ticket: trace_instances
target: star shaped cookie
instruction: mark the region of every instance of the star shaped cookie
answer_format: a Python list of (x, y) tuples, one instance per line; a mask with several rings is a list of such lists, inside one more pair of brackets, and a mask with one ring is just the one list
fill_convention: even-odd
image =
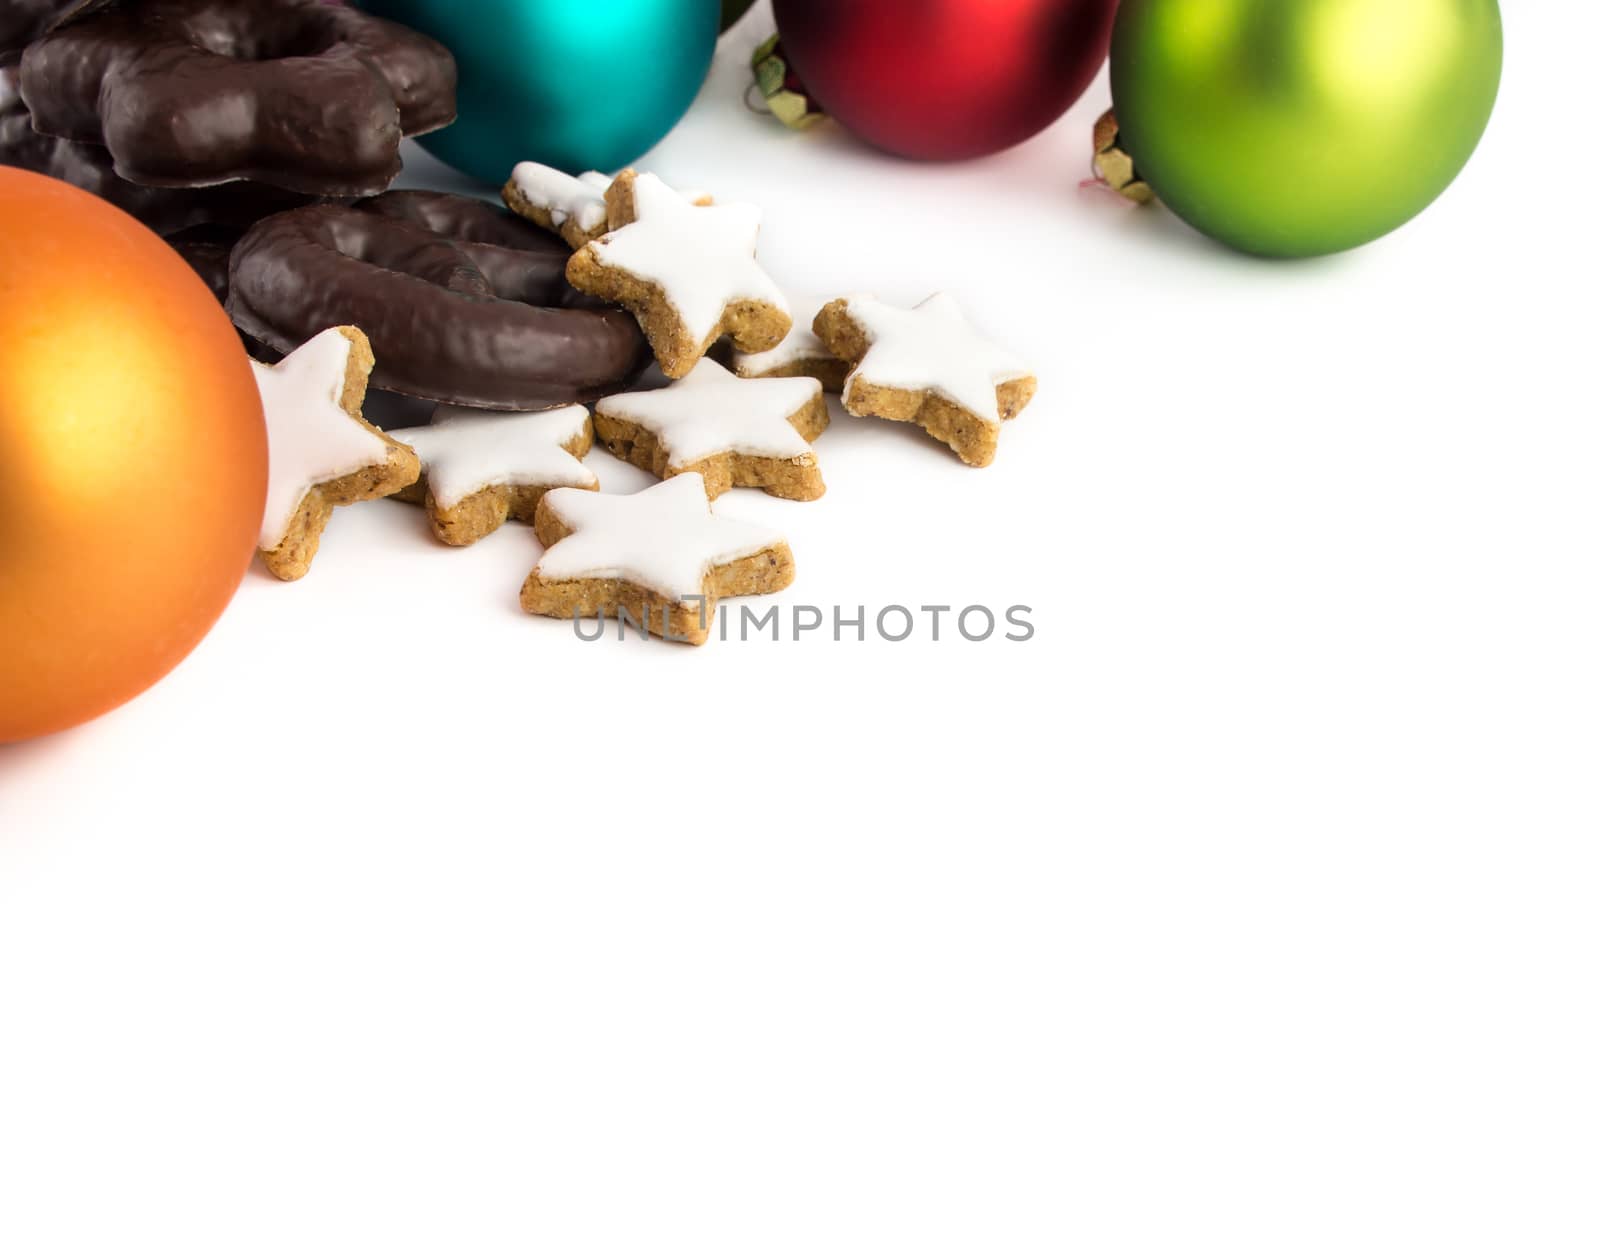
[(623, 496), (568, 489), (552, 490), (540, 503), (533, 522), (537, 537), (548, 548), (522, 588), (521, 603), (527, 613), (567, 619), (625, 614), (634, 625), (670, 640), (699, 645), (708, 639), (714, 608), (722, 597), (771, 593), (789, 586), (796, 574), (792, 554), (782, 535), (754, 524), (714, 515), (699, 477), (684, 473), (637, 494)]
[(1024, 363), (975, 332), (952, 297), (940, 292), (911, 311), (889, 305), (866, 295), (832, 301), (816, 317), (813, 330), (835, 355), (853, 365), (844, 387), (843, 402), (849, 414), (917, 423), (933, 438), (950, 446), (964, 463), (986, 467), (995, 457), (1002, 422), (1016, 416), (1034, 396), (1038, 381)]
[(627, 307), (638, 319), (664, 373), (671, 378), (684, 378), (715, 341), (730, 334), (740, 351), (759, 352), (779, 346), (793, 325), (783, 293), (755, 260), (760, 210), (744, 204), (693, 206), (653, 175), (626, 171), (620, 174), (606, 193), (611, 232), (578, 249), (567, 265), (568, 281), (581, 291)]
[(829, 419), (821, 384), (814, 378), (741, 379), (708, 358), (702, 358), (687, 377), (666, 388), (609, 396), (595, 405), (595, 434), (617, 457), (666, 479), (688, 471), (702, 474), (707, 495), (713, 499), (735, 486), (757, 487), (779, 497), (811, 501), (826, 491), (811, 444), (828, 427)]
[(581, 405), (528, 413), (496, 413), (442, 408), (428, 426), (393, 431), (393, 438), (417, 451), (424, 472), (421, 482), (394, 496), (424, 504), (436, 536), (446, 545), (467, 546), (501, 527), (509, 518), (531, 523), (540, 498), (553, 488), (599, 489), (598, 480), (580, 461), (594, 443), (589, 414)]
[[(591, 170), (575, 177), (551, 166), (523, 161), (515, 166), (509, 179), (502, 189), (502, 198), (508, 208), (544, 229), (558, 234), (575, 250), (611, 231), (605, 194), (613, 182), (613, 177)], [(693, 205), (712, 205), (712, 199), (707, 193), (684, 191), (679, 194)]]
[(390, 495), (417, 481), (420, 467), (416, 454), (359, 415), (375, 359), (366, 336), (353, 326), (340, 326), (319, 333), (273, 366), (251, 361), (263, 403), (269, 445), (269, 483), (259, 548), (265, 566), (281, 580), (296, 580), (307, 574), (333, 508)]
[(738, 376), (745, 378), (811, 377), (821, 382), (824, 390), (836, 394), (841, 392), (850, 367), (849, 363), (836, 357), (813, 331), (812, 324), (826, 303), (823, 297), (791, 297), (793, 325), (788, 335), (774, 348), (758, 353), (734, 352), (733, 369)]

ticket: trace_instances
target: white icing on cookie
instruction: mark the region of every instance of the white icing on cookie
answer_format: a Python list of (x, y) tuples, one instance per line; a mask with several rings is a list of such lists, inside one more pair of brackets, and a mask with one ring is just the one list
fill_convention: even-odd
[[(607, 209), (603, 194), (611, 181), (597, 173), (585, 173), (583, 177), (574, 177), (558, 169), (531, 162), (522, 162), (514, 166), (510, 180), (519, 193), (533, 206), (549, 212), (553, 227), (560, 228), (572, 219), (584, 233), (604, 228), (607, 222)], [(597, 178), (601, 183), (597, 185), (590, 178)]]
[(813, 361), (831, 361), (836, 359), (810, 328), (816, 316), (828, 301), (821, 297), (806, 296), (793, 299), (793, 326), (789, 334), (777, 347), (761, 353), (734, 352), (734, 369), (741, 377), (756, 378), (794, 364)]
[(932, 390), (988, 421), (1000, 421), (997, 385), (1033, 375), (1023, 362), (978, 334), (967, 321), (956, 301), (946, 293), (937, 293), (911, 311), (890, 305), (866, 295), (847, 298), (848, 315), (866, 332), (872, 347), (847, 380), (843, 397), (848, 401), (857, 379), (876, 385), (911, 391)]
[(685, 378), (665, 388), (606, 397), (596, 405), (596, 411), (641, 425), (655, 435), (668, 454), (670, 467), (681, 468), (724, 452), (789, 460), (814, 457), (810, 444), (788, 420), (822, 393), (818, 380), (804, 377), (760, 380), (738, 378), (710, 359), (702, 358)]
[[(549, 213), (552, 227), (559, 229), (572, 219), (583, 233), (603, 232), (608, 222), (608, 209), (604, 196), (615, 178), (597, 171), (586, 171), (575, 177), (552, 167), (532, 162), (520, 162), (512, 170), (511, 181), (523, 198), (533, 206)], [(711, 204), (711, 196), (698, 191), (680, 193), (685, 200), (698, 205)]]
[[(599, 190), (602, 195), (609, 189), (615, 178), (596, 171), (581, 173), (578, 179), (583, 183)], [(695, 205), (712, 205), (714, 199), (710, 193), (699, 190), (676, 190), (683, 199)]]
[(251, 361), (264, 407), (269, 447), (269, 484), (259, 546), (267, 552), (281, 546), (299, 506), (315, 486), (386, 462), (389, 446), (377, 432), (347, 412), (339, 402), (345, 388), (351, 342), (337, 329), (324, 330), (272, 367)]
[(594, 474), (563, 447), (583, 434), (590, 414), (583, 406), (568, 407), (529, 413), (494, 413), (451, 409), (438, 412), (429, 426), (394, 431), (391, 436), (414, 449), (421, 460), (431, 496), (439, 510), (449, 510), (475, 494), (498, 485), (552, 488), (569, 486), (588, 487), (597, 484)]
[(702, 341), (716, 329), (729, 303), (745, 300), (767, 302), (787, 312), (787, 303), (780, 289), (755, 260), (761, 213), (758, 208), (745, 204), (694, 206), (651, 174), (640, 174), (634, 181), (637, 220), (594, 242), (590, 250), (601, 265), (618, 269), (657, 285), (684, 322), (690, 337)]
[(546, 551), (533, 573), (543, 580), (616, 579), (628, 581), (674, 601), (700, 594), (709, 570), (784, 544), (783, 536), (767, 528), (714, 514), (698, 473), (684, 473), (641, 492), (624, 496), (569, 489), (554, 490), (543, 499), (552, 513), (574, 531)]

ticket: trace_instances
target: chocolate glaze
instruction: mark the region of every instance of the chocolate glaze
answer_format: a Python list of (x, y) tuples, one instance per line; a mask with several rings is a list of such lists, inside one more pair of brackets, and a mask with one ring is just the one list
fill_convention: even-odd
[(384, 195), (358, 206), (318, 205), (277, 215), (256, 224), (234, 248), (230, 265), (228, 308), (240, 330), (285, 354), (328, 327), (353, 324), (369, 335), (377, 360), (372, 385), (421, 399), (477, 408), (532, 410), (598, 398), (628, 386), (649, 362), (650, 352), (631, 314), (596, 303), (567, 285), (564, 270), (571, 251), (559, 240), (488, 202), (449, 194), (403, 191)]
[(315, 196), (362, 196), (382, 191), (400, 171), (399, 138), (440, 128), (454, 120), (456, 71), (452, 55), (438, 43), (401, 26), (319, 0), (134, 0), (124, 6), (85, 17), (36, 41), (22, 54), (21, 91), (40, 133), (108, 147), (117, 175), (144, 185), (194, 187), (244, 178)]
[(19, 53), (31, 42), (77, 15), (105, 5), (110, 0), (5, 0), (0, 5), (0, 60)]
[(262, 217), (317, 200), (267, 186), (243, 182), (201, 189), (168, 189), (137, 185), (117, 177), (105, 148), (38, 134), (17, 89), (17, 66), (0, 66), (0, 164), (49, 175), (103, 198), (165, 236), (198, 226), (217, 225), (240, 233)]
[(241, 234), (229, 228), (204, 225), (182, 231), (165, 238), (170, 246), (193, 268), (221, 302), (225, 303), (228, 286), (228, 270), (231, 251)]

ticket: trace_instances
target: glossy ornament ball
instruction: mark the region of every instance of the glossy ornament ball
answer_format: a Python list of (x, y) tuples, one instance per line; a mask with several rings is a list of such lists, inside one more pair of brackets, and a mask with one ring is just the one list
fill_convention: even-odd
[(426, 33), (451, 49), (459, 65), (458, 118), (453, 125), (420, 139), (425, 148), (449, 164), (491, 185), (503, 184), (516, 162), (530, 159), (572, 172), (617, 170), (649, 150), (683, 118), (706, 76), (720, 31), (721, 9), (716, 0), (363, 0), (363, 8)]
[(164, 676), (199, 642), (228, 604), (253, 556), (264, 508), (268, 456), (262, 408), (246, 355), (225, 313), (202, 280), (155, 234), (102, 200), (53, 179), (0, 167), (0, 743), (65, 729), (123, 703)]
[(774, 11), (789, 66), (798, 76), (806, 94), (854, 134), (886, 151), (921, 160), (957, 160), (995, 153), (1027, 139), (1053, 123), (1079, 98), (1105, 60), (1117, 0), (840, 0), (775, 0)]
[(1160, 200), (1197, 229), (1246, 252), (1279, 257), (1314, 257), (1363, 245), (1404, 224), (1433, 202), (1465, 166), (1486, 128), (1498, 91), (1502, 60), (1502, 29), (1497, 0), (1123, 0), (1112, 47), (1113, 98), (1123, 146)]

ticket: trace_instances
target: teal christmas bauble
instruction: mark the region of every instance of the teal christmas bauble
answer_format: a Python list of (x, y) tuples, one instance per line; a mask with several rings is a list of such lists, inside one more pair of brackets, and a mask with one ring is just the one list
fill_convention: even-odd
[(690, 106), (709, 69), (723, 14), (718, 0), (361, 0), (363, 9), (429, 34), (454, 52), (459, 68), (458, 119), (453, 125), (419, 139), (426, 149), (454, 167), (484, 181), (501, 184), (517, 161), (532, 160), (573, 172), (618, 170), (648, 150), (673, 128)]

